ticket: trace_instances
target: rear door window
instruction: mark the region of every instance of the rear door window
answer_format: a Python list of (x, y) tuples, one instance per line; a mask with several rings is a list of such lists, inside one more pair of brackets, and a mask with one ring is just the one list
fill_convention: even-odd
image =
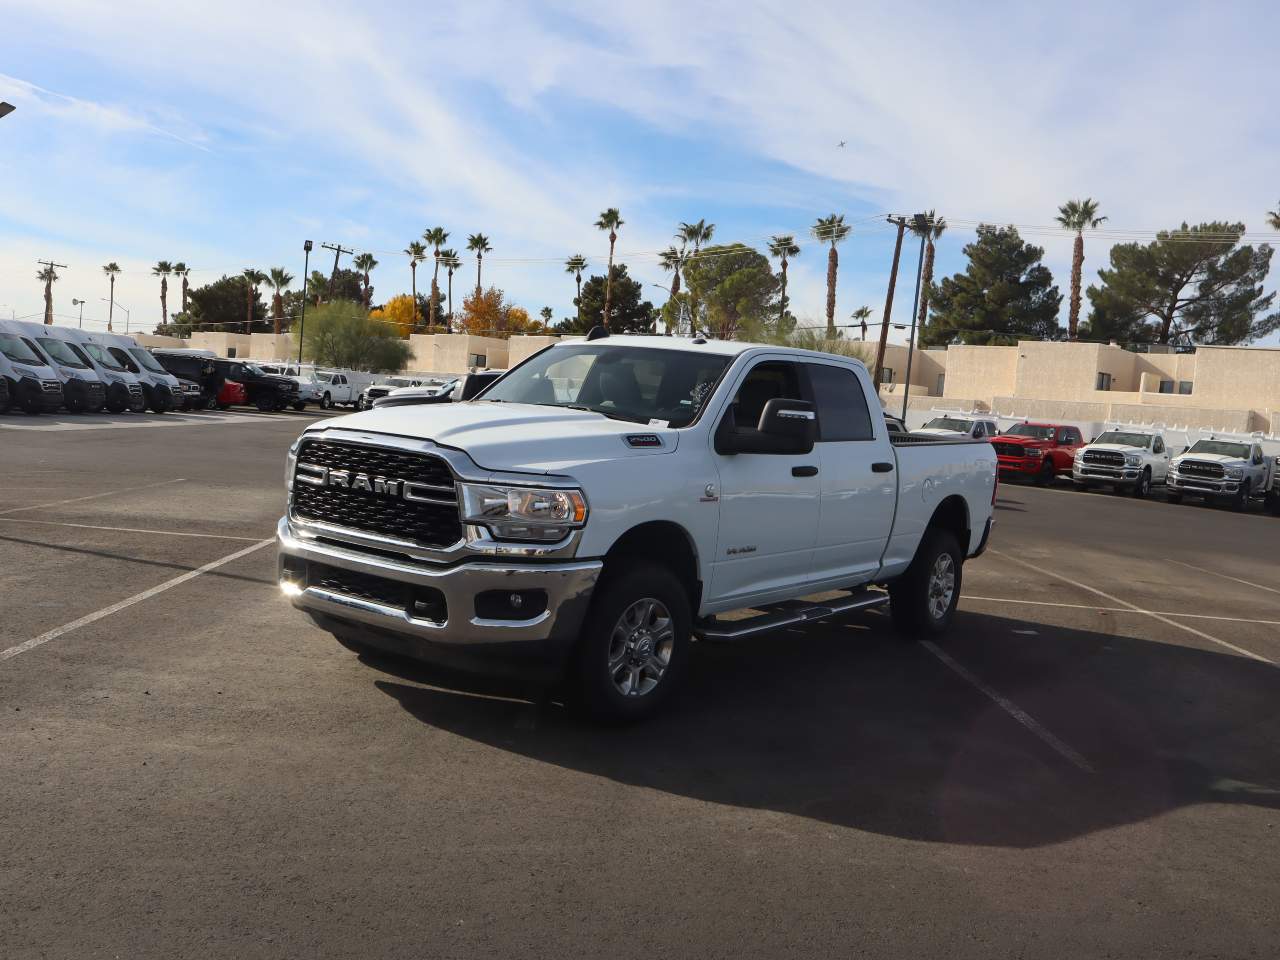
[(855, 372), (847, 367), (809, 362), (805, 367), (808, 374), (818, 414), (819, 441), (866, 441), (874, 438), (872, 423), (864, 390)]

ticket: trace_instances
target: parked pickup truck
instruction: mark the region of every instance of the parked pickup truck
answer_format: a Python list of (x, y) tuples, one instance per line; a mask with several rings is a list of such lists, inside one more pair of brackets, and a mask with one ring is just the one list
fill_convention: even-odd
[[(889, 604), (894, 622), (907, 636), (932, 636), (947, 629), (959, 599), (964, 561), (983, 552), (990, 534), (996, 483), (995, 455), (988, 443), (889, 435), (869, 374), (858, 361), (821, 353), (736, 342), (605, 335), (597, 329), (586, 340), (557, 344), (533, 355), (468, 402), (378, 409), (315, 424), (290, 449), (286, 471), (289, 506), (278, 527), (280, 585), (294, 605), (349, 646), (549, 680), (564, 678), (566, 695), (596, 716), (630, 720), (650, 713), (677, 688), (687, 667), (691, 637), (729, 641), (857, 609)], [(755, 611), (746, 619), (720, 619), (731, 611)]]
[(1235, 510), (1245, 511), (1253, 500), (1265, 503), (1270, 512), (1280, 514), (1280, 464), (1275, 457), (1267, 456), (1258, 442), (1225, 439), (1201, 439), (1172, 460), (1167, 481), (1169, 502), (1178, 503), (1187, 495), (1228, 502)]
[(1071, 478), (1078, 489), (1086, 490), (1095, 484), (1108, 484), (1117, 491), (1131, 491), (1135, 498), (1145, 498), (1154, 484), (1165, 484), (1171, 456), (1162, 434), (1137, 430), (1109, 430), (1076, 451)]
[(919, 435), (955, 438), (990, 439), (999, 433), (998, 425), (994, 420), (953, 414), (933, 418), (924, 424), (922, 428), (913, 432)]
[(1024, 422), (1016, 425), (991, 440), (997, 456), (1000, 471), (1003, 476), (1028, 478), (1041, 486), (1049, 485), (1060, 475), (1070, 476), (1073, 466), (1075, 451), (1085, 443), (1079, 429), (1072, 426)]

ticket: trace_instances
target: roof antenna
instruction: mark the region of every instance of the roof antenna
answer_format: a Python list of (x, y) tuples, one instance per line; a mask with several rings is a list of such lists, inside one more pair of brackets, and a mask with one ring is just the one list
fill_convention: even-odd
[(586, 337), (587, 342), (609, 337), (609, 333), (606, 328), (600, 325), (596, 325), (591, 328)]

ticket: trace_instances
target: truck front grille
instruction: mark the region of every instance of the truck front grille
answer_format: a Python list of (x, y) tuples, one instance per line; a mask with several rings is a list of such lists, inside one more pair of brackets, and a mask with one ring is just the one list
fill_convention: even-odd
[(1107, 451), (1085, 451), (1082, 458), (1083, 463), (1109, 466), (1120, 467), (1124, 466), (1125, 462), (1125, 458), (1123, 454), (1117, 452)]
[(378, 576), (316, 562), (311, 560), (307, 564), (306, 587), (403, 610), (415, 618), (440, 623), (447, 621), (447, 604), (443, 593), (435, 588), (418, 586)]
[(51, 394), (60, 394), (63, 392), (61, 382), (54, 380), (41, 380), (41, 388), (43, 392)]
[(1179, 466), (1179, 472), (1189, 476), (1213, 479), (1221, 479), (1225, 476), (1223, 467), (1219, 464), (1192, 460), (1191, 461), (1183, 460)]
[(144, 392), (141, 385), (136, 383), (128, 384), (128, 391), (132, 400), (139, 401), (144, 399)]
[(1025, 456), (1025, 450), (1023, 446), (1017, 444), (997, 442), (992, 442), (997, 456), (1015, 457), (1019, 458)]
[[(298, 468), (307, 467), (305, 481), (295, 476), (291, 507), (296, 518), (436, 548), (447, 547), (462, 539), (462, 527), (457, 502), (454, 477), (447, 463), (437, 456), (343, 442), (307, 440), (298, 451)], [(404, 499), (403, 490), (405, 482), (429, 487), (432, 502)], [(321, 486), (313, 481), (318, 468), (346, 473), (346, 485), (334, 485), (332, 473), (323, 474), (328, 480)], [(397, 482), (397, 493), (377, 492), (369, 488), (378, 480)], [(365, 479), (366, 483), (355, 483), (357, 477)]]

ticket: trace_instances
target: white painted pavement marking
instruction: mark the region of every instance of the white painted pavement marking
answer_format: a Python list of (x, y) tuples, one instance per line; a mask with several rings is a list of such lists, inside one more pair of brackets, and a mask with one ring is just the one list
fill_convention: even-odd
[(1207, 569), (1169, 558), (1165, 558), (1165, 562), (1171, 562), (1197, 571), (1233, 581), (1259, 590), (1266, 591), (1271, 593), (1280, 594), (1280, 589), (1270, 587)]
[(123, 493), (134, 492), (185, 481), (186, 478), (175, 478), (170, 480), (161, 481), (134, 487), (117, 489), (74, 498), (0, 510), (0, 516), (21, 512), (82, 502)]
[(266, 421), (311, 420), (327, 416), (327, 414), (285, 413), (266, 413), (247, 411), (210, 411), (197, 413), (181, 413), (173, 412), (161, 415), (125, 414), (117, 415), (89, 414), (79, 415), (73, 419), (58, 419), (49, 415), (25, 420), (0, 419), (0, 429), (33, 432), (66, 432), (202, 425), (224, 425)]
[(0, 522), (30, 524), (118, 532), (124, 532), (168, 536), (218, 539), (251, 542), (257, 542), (257, 538), (205, 533), (197, 533), (111, 526), (36, 520), (25, 518), (0, 517)]
[(1094, 767), (1079, 753), (1056, 736), (1023, 710), (993, 689), (929, 640), (922, 642), (922, 646), (954, 672), (1002, 709), (1027, 730), (1083, 772), (1093, 774)]
[(1026, 567), (1043, 575), (1052, 577), (1083, 590), (1099, 595), (1134, 612), (1146, 615), (1166, 624), (1233, 651), (1248, 658), (1277, 667), (1274, 661), (1241, 647), (1176, 621), (1161, 613), (1144, 609), (1115, 596), (1050, 570), (1035, 565), (992, 548), (989, 552)]
[(79, 628), (92, 623), (189, 581), (203, 574), (248, 555), (275, 542), (274, 538), (268, 538), (164, 582), (156, 586), (68, 623), (0, 652), (0, 662), (14, 657), (60, 637)]
[[(1126, 607), (1115, 607), (1065, 603), (1025, 599), (965, 595), (961, 601), (987, 602), (1042, 606), (1094, 611), (1144, 614), (1147, 612)], [(1186, 613), (1170, 611), (1153, 611), (1166, 616), (1193, 619), (1200, 619), (1262, 625), (1280, 625), (1280, 620), (1269, 620)]]

